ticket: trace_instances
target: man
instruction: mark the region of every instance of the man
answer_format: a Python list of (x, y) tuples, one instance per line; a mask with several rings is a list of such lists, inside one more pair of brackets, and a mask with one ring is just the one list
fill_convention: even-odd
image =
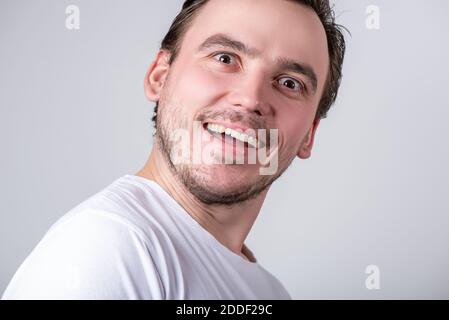
[[(149, 100), (156, 102), (154, 121), (156, 129), (154, 145), (146, 166), (136, 174), (122, 177), (69, 212), (53, 226), (16, 273), (2, 298), (9, 299), (36, 298), (75, 299), (289, 299), (290, 295), (278, 280), (258, 263), (244, 242), (261, 208), (270, 186), (288, 167), (296, 157), (306, 159), (310, 157), (317, 127), (335, 100), (340, 82), (345, 45), (339, 26), (335, 22), (327, 0), (188, 0), (175, 20), (145, 78), (145, 92)], [(250, 162), (251, 155), (255, 155), (258, 161)]]

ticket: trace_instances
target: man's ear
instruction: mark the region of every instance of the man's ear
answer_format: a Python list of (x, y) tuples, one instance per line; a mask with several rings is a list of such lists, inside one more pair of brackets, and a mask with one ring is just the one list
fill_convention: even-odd
[(302, 159), (306, 159), (310, 158), (315, 136), (316, 131), (320, 122), (320, 118), (316, 117), (312, 125), (312, 126), (304, 139), (297, 154), (298, 157)]
[(156, 102), (160, 100), (161, 91), (164, 86), (170, 67), (169, 63), (170, 57), (170, 53), (165, 50), (159, 50), (156, 59), (152, 63), (146, 74), (144, 81), (144, 88), (146, 97), (151, 101)]

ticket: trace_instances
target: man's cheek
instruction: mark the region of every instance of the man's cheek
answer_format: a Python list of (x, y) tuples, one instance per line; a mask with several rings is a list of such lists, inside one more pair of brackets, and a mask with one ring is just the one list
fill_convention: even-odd
[(192, 69), (189, 73), (184, 79), (183, 84), (182, 91), (192, 99), (199, 102), (203, 104), (209, 105), (216, 96), (223, 94), (223, 92), (226, 92), (227, 84), (223, 76), (204, 67), (198, 67)]

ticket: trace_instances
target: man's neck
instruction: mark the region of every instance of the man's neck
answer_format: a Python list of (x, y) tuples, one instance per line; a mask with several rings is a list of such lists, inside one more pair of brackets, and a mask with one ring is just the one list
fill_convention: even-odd
[(139, 171), (136, 175), (156, 182), (166, 191), (184, 208), (186, 212), (223, 245), (233, 252), (249, 260), (247, 256), (242, 253), (244, 242), (259, 213), (267, 192), (268, 188), (255, 198), (232, 206), (216, 206), (206, 205), (193, 196), (172, 172), (158, 148), (154, 146), (150, 156), (143, 169)]

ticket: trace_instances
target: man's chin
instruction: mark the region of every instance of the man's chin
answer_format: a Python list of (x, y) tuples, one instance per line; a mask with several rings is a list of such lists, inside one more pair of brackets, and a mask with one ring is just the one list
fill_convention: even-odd
[(203, 167), (198, 170), (193, 170), (183, 171), (181, 175), (184, 184), (187, 188), (197, 199), (206, 204), (214, 204), (229, 205), (239, 203), (255, 197), (263, 190), (262, 182), (255, 168), (243, 170), (243, 167), (232, 165), (221, 165), (210, 167)]
[(201, 168), (198, 172), (204, 179), (215, 183), (219, 182), (224, 185), (238, 185), (247, 184), (251, 182), (256, 182), (260, 177), (259, 171), (259, 167), (255, 165), (227, 164), (220, 164), (218, 165), (206, 166)]
[(233, 183), (234, 184), (229, 184), (216, 181), (207, 183), (209, 182), (201, 181), (203, 182), (190, 184), (188, 187), (189, 191), (200, 201), (205, 204), (210, 205), (232, 205), (237, 204), (255, 197), (257, 194), (253, 192), (252, 188), (253, 186), (245, 184), (245, 185)]

